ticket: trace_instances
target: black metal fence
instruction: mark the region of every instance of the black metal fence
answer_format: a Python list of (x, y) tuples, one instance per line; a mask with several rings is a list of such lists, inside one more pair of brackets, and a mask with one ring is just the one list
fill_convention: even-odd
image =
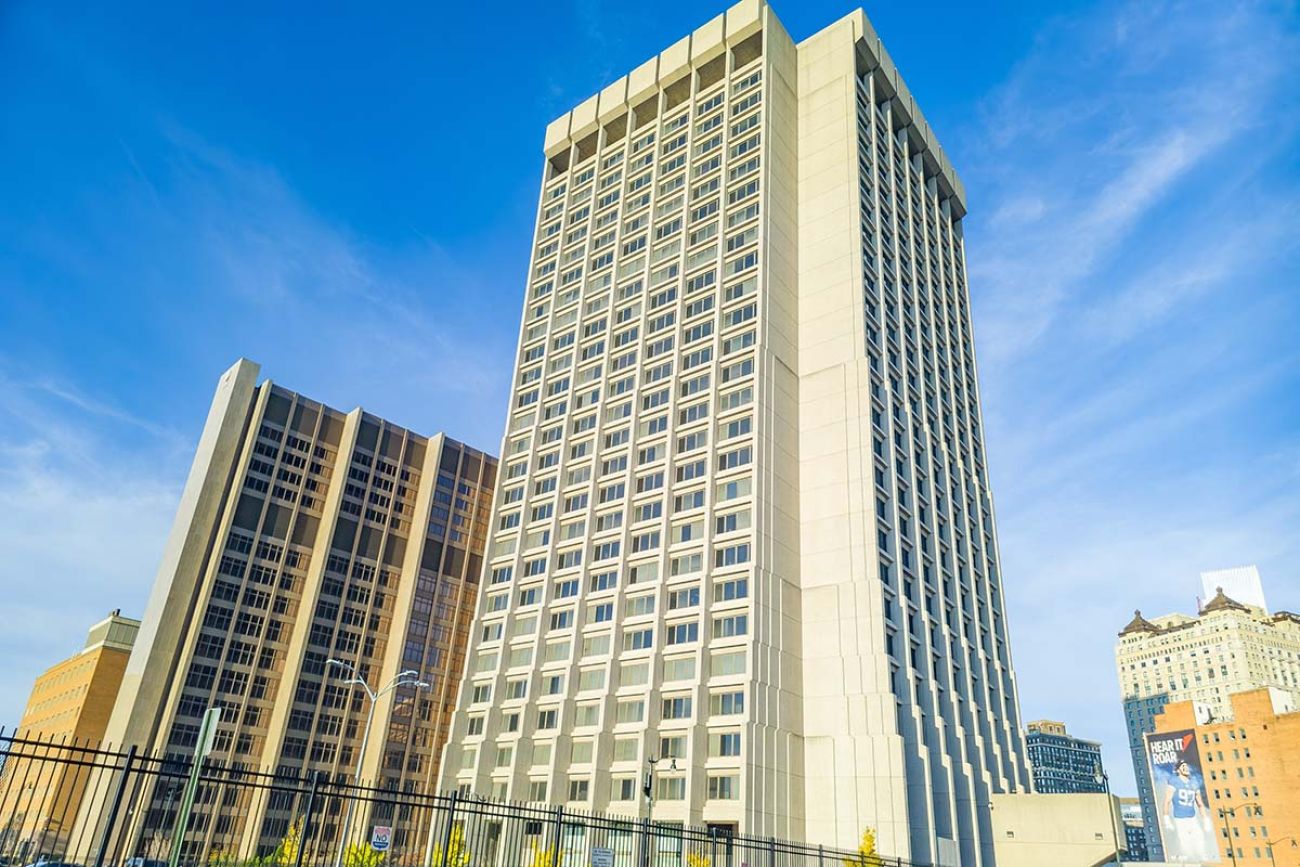
[(0, 732), (0, 867), (55, 862), (92, 867), (164, 867), (173, 860), (186, 867), (538, 867), (921, 867), (905, 861), (770, 838), (758, 838), (625, 816), (592, 814), (565, 808), (375, 788), (319, 774), (256, 770), (229, 763), (203, 763), (192, 810), (182, 830), (178, 825), (192, 763), (72, 741), (54, 741)]

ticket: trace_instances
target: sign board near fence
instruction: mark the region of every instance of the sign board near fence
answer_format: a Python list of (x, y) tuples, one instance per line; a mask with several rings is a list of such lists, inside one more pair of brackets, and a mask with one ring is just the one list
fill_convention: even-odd
[(378, 852), (382, 852), (387, 851), (390, 847), (392, 832), (391, 826), (373, 826), (370, 844), (372, 849)]
[(600, 847), (593, 847), (591, 851), (591, 867), (613, 867), (614, 861), (614, 851), (612, 848)]

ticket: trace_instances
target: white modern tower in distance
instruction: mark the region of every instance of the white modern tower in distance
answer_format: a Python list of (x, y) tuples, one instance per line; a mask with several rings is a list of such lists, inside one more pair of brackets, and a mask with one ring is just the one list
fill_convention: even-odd
[(867, 826), (878, 829), (881, 851), (931, 864), (991, 864), (990, 794), (1028, 788), (981, 426), (962, 238), (963, 187), (864, 14), (857, 11), (796, 45), (766, 4), (745, 0), (549, 125), (535, 241), (483, 585), (441, 783), (467, 792), (644, 816), (641, 777), (654, 757), (654, 818), (851, 847)]

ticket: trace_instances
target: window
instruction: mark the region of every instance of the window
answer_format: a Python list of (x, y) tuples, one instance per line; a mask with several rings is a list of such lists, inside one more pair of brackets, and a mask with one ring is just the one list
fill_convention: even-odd
[(747, 477), (723, 483), (717, 486), (717, 494), (716, 498), (718, 502), (723, 502), (747, 496), (751, 493), (751, 480)]
[(543, 662), (555, 662), (567, 660), (570, 656), (571, 646), (570, 640), (565, 640), (548, 642), (545, 646)]
[(663, 503), (657, 500), (653, 502), (638, 505), (635, 509), (635, 520), (639, 522), (656, 519), (662, 516)]
[(676, 696), (663, 699), (662, 704), (661, 717), (666, 720), (687, 719), (692, 715), (692, 698), (688, 696)]
[(744, 694), (742, 690), (710, 694), (710, 714), (715, 715), (730, 715), (744, 713)]
[(643, 629), (626, 632), (624, 636), (624, 651), (630, 651), (648, 649), (653, 646), (653, 629)]
[(533, 650), (531, 646), (517, 647), (511, 649), (507, 661), (507, 667), (513, 669), (522, 668), (531, 665), (532, 661)]
[(685, 777), (666, 777), (662, 776), (658, 778), (658, 801), (677, 801), (684, 800), (685, 794)]
[(671, 529), (671, 544), (678, 544), (702, 539), (704, 534), (704, 523), (703, 519), (688, 523), (674, 525)]
[(713, 622), (713, 638), (726, 638), (747, 635), (747, 614), (738, 614), (729, 616), (715, 618)]
[[(618, 723), (638, 723), (644, 721), (644, 699), (625, 699), (618, 702), (616, 708), (616, 718)], [(624, 742), (635, 745), (635, 741), (629, 740)]]
[(670, 574), (674, 576), (696, 574), (703, 570), (703, 554), (698, 552), (673, 557), (670, 562)]
[(715, 534), (722, 534), (747, 529), (751, 526), (749, 509), (718, 516), (715, 519)]
[(653, 594), (647, 594), (627, 599), (625, 612), (625, 616), (632, 617), (647, 615), (654, 613), (656, 599)]
[(609, 634), (602, 634), (600, 635), (588, 636), (583, 639), (582, 654), (584, 658), (608, 654), (610, 646), (610, 638)]
[(660, 532), (656, 530), (632, 536), (632, 552), (637, 553), (654, 550), (660, 547)]
[(555, 729), (557, 724), (557, 711), (554, 709), (545, 709), (539, 711), (538, 715), (537, 730), (546, 730)]
[(636, 761), (640, 741), (639, 737), (633, 736), (631, 737), (618, 737), (614, 739), (613, 746), (613, 760), (617, 762), (624, 761)]
[(745, 447), (718, 455), (718, 471), (724, 471), (752, 463), (752, 449), (749, 445)]
[(579, 677), (578, 690), (583, 691), (597, 689), (602, 689), (605, 684), (605, 671), (602, 667), (593, 669), (586, 669), (581, 671)]
[(668, 682), (694, 679), (696, 670), (695, 658), (691, 656), (665, 659), (663, 666), (663, 680)]
[(642, 686), (648, 683), (649, 673), (649, 664), (644, 661), (631, 661), (621, 663), (619, 674), (619, 687)]
[(666, 644), (671, 645), (694, 642), (698, 640), (699, 624), (695, 621), (685, 623), (671, 624), (666, 627)]
[(713, 800), (735, 800), (739, 798), (739, 776), (735, 774), (728, 774), (724, 775), (708, 775), (708, 799)]
[(630, 576), (630, 583), (634, 584), (648, 582), (657, 580), (659, 576), (659, 565), (657, 561), (636, 564), (631, 567)]
[(589, 740), (574, 741), (571, 746), (570, 762), (573, 764), (590, 764), (592, 760), (593, 748), (593, 743)]
[(660, 737), (660, 748), (659, 755), (663, 758), (674, 759), (681, 759), (685, 757), (686, 751), (686, 738), (681, 735)]
[(668, 596), (668, 608), (671, 610), (694, 607), (698, 605), (700, 601), (700, 594), (698, 586), (692, 586), (671, 591)]
[(750, 547), (748, 543), (719, 548), (715, 550), (715, 567), (724, 567), (748, 563), (750, 559)]
[(681, 494), (674, 497), (674, 513), (703, 507), (704, 503), (704, 490), (698, 490)]
[(575, 718), (574, 723), (575, 727), (591, 726), (595, 726), (599, 725), (600, 717), (600, 706), (597, 702), (592, 704), (580, 704), (575, 707)]
[(747, 598), (747, 578), (739, 578), (728, 581), (721, 582), (714, 585), (713, 590), (713, 602), (722, 602)]
[(709, 738), (709, 757), (736, 757), (740, 755), (740, 743), (741, 736), (739, 732), (727, 732), (723, 733), (710, 733)]
[(585, 778), (569, 778), (568, 800), (586, 802), (589, 798), (589, 780)]
[(719, 437), (723, 440), (729, 440), (750, 433), (752, 429), (752, 417), (746, 415), (746, 417), (721, 423), (719, 426)]

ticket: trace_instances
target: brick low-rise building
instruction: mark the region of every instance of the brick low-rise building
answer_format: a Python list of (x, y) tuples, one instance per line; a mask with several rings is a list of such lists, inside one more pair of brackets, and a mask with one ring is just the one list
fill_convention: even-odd
[[(1209, 811), (1217, 823), (1218, 845), (1226, 861), (1239, 865), (1300, 863), (1292, 852), (1292, 843), (1300, 838), (1300, 716), (1292, 693), (1273, 687), (1232, 694), (1227, 714), (1211, 712), (1204, 704), (1188, 701), (1168, 704), (1156, 718), (1156, 733), (1194, 730), (1199, 750)], [(1269, 851), (1271, 842), (1277, 845), (1276, 862)]]
[[(16, 735), (72, 744), (98, 742), (104, 735), (140, 623), (115, 611), (91, 627), (83, 649), (51, 667), (36, 679)], [(88, 783), (89, 771), (75, 766), (50, 767), (24, 759), (12, 759), (4, 765), (0, 785), (0, 817), (5, 817), (0, 832), (0, 851), (35, 860), (41, 855), (58, 849), (68, 837)]]

